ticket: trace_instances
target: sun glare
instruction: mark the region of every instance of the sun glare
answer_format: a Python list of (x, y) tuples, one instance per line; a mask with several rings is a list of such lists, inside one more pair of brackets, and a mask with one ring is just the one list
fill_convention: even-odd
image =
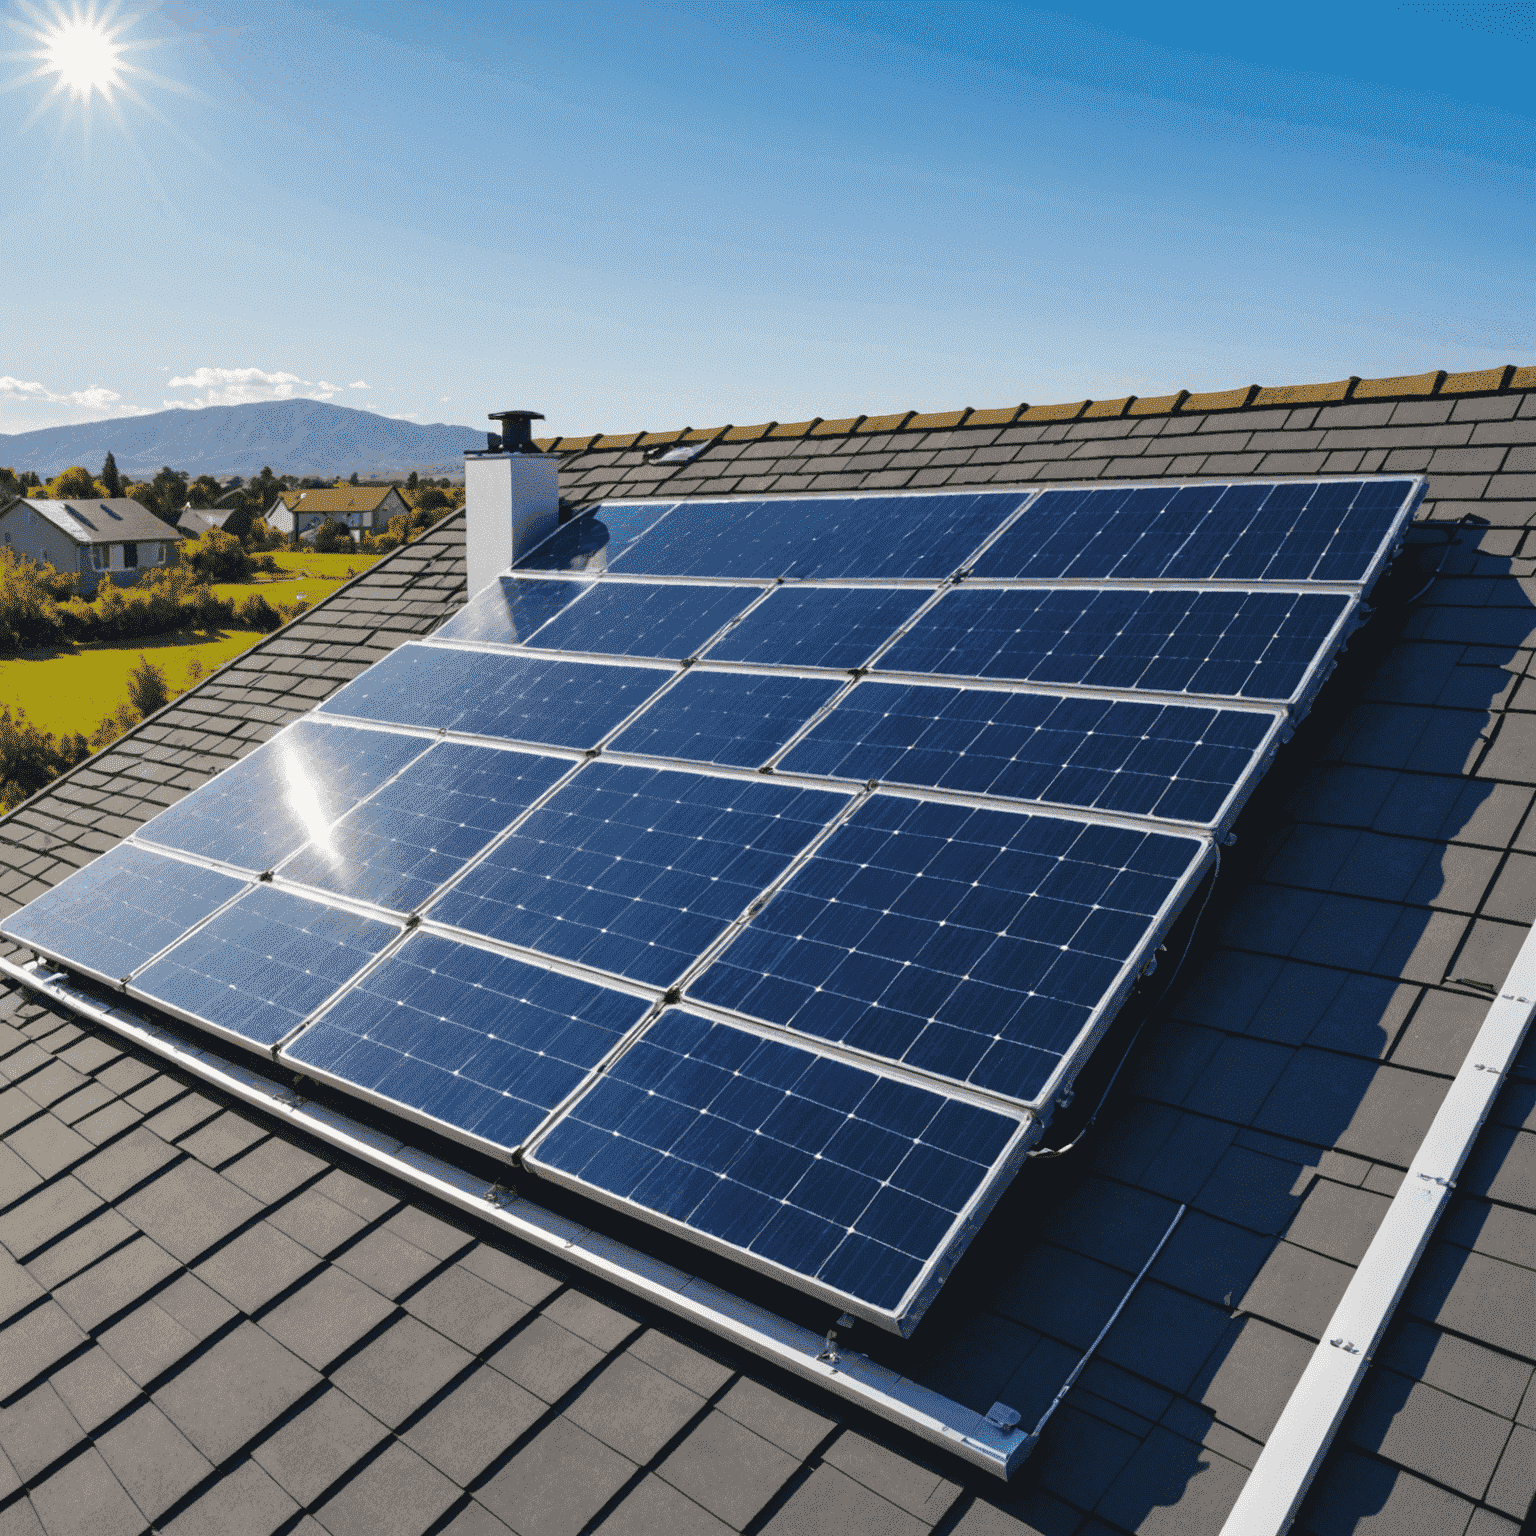
[(103, 25), (91, 20), (75, 19), (63, 23), (44, 38), (46, 70), (57, 75), (62, 86), (79, 96), (88, 97), (96, 90), (108, 98), (120, 75), (120, 48)]

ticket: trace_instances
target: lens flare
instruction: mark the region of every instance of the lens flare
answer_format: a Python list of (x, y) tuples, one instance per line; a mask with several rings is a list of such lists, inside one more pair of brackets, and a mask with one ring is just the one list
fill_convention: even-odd
[(104, 25), (94, 20), (73, 19), (60, 25), (44, 39), (45, 66), (48, 71), (57, 75), (62, 86), (83, 99), (96, 91), (110, 99), (112, 89), (118, 82), (121, 71), (120, 57), (121, 49)]

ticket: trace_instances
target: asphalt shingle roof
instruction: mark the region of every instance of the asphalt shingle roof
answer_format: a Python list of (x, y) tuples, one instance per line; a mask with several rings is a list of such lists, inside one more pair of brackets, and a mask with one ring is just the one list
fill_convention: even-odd
[(130, 498), (83, 500), (24, 499), (22, 504), (58, 527), (78, 543), (87, 544), (165, 540), (174, 541), (184, 536), (182, 531), (169, 525), (137, 501)]
[[(1263, 392), (811, 424), (713, 433), (692, 463), (652, 462), (675, 432), (558, 445), (567, 500), (1216, 475), (1429, 472), (1423, 528), (1319, 703), (1245, 813), (1193, 951), (1081, 1149), (1022, 1174), (913, 1341), (851, 1340), (970, 1406), (1008, 1401), (1032, 1422), (1112, 1310), (1180, 1202), (1190, 1211), (1020, 1474), (1006, 1488), (626, 1296), (502, 1238), (15, 989), (0, 1009), (0, 1533), (241, 1530), (516, 1531), (522, 1536), (881, 1533), (987, 1536), (1217, 1532), (1386, 1206), (1536, 908), (1536, 414), (1536, 376), (1497, 369), (1472, 390), (1457, 376), (1316, 387), (1270, 404)], [(1536, 1049), (1528, 1043), (1299, 1519), (1296, 1531), (1514, 1536), (1536, 1489)], [(463, 602), (463, 514), (397, 552), (0, 822), (0, 898), (19, 906)]]

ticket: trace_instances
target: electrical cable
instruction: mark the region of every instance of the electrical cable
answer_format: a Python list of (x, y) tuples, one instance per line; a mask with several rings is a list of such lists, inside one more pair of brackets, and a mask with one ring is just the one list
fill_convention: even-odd
[(1419, 590), (1403, 602), (1402, 607), (1410, 607), (1428, 592), (1443, 570), (1449, 556), (1450, 550), (1460, 542), (1453, 530), (1465, 526), (1471, 517), (1469, 513), (1464, 515), (1453, 524), (1443, 529), (1447, 536), (1440, 559), (1430, 577)]

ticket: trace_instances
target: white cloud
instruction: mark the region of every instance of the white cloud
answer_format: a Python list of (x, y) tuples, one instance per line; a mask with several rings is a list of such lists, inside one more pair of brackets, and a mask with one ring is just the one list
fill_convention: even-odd
[(203, 366), (188, 374), (173, 376), (168, 387), (201, 390), (202, 394), (190, 401), (166, 401), (167, 405), (184, 405), (193, 408), (250, 403), (260, 401), (291, 398), (297, 391), (309, 398), (328, 399), (340, 392), (341, 387), (324, 381), (310, 381), (290, 372), (270, 372), (256, 368), (220, 368)]
[(451, 397), (440, 397), (440, 403), (447, 403)]
[(101, 386), (93, 386), (87, 389), (56, 394), (37, 381), (25, 381), (9, 375), (0, 377), (0, 397), (37, 402), (71, 404), (93, 410), (104, 410), (121, 398), (120, 394)]
[(351, 389), (362, 389), (366, 390), (372, 388), (364, 381), (360, 380), (347, 385)]

